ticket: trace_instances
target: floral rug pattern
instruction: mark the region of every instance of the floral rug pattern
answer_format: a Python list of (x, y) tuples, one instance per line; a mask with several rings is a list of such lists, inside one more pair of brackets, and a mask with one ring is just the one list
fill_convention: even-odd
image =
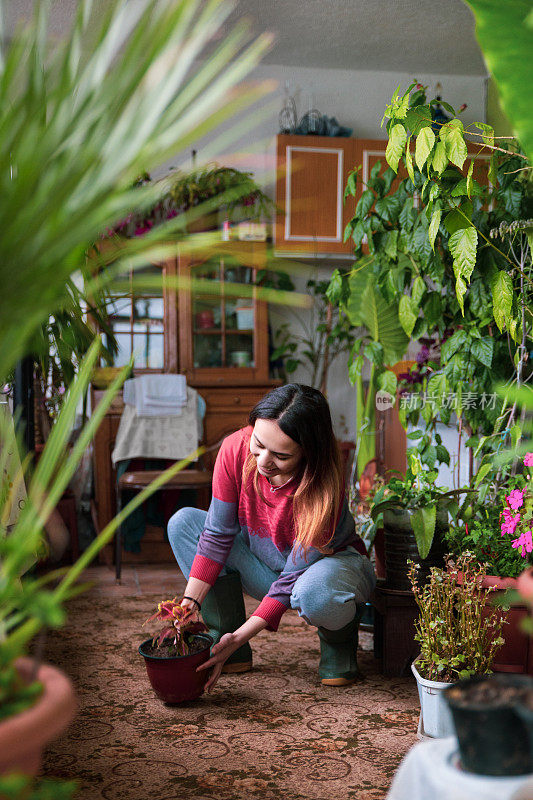
[(361, 634), (359, 662), (366, 679), (347, 688), (321, 687), (317, 673), (319, 646), (317, 634), (292, 612), (286, 614), (277, 634), (264, 632), (253, 640), (254, 670), (246, 675), (223, 675), (212, 693), (183, 706), (165, 706), (152, 693), (137, 646), (146, 637), (140, 626), (161, 597), (101, 597), (95, 590), (71, 602), (70, 627), (49, 635), (46, 658), (72, 676), (81, 706), (73, 725), (46, 751), (44, 769), (47, 775), (79, 779), (82, 800), (177, 800), (278, 800), (383, 800), (400, 760), (416, 740), (418, 705), (416, 686), (410, 678), (386, 679), (379, 674), (371, 650), (371, 634)]

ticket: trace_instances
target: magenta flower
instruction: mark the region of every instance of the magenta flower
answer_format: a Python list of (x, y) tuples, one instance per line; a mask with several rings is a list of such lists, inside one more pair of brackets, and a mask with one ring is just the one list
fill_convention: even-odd
[(514, 534), (517, 526), (521, 518), (520, 514), (513, 515), (510, 510), (506, 508), (503, 512), (504, 520), (501, 524), (501, 535), (510, 534)]
[(531, 553), (533, 550), (533, 539), (531, 530), (527, 531), (522, 533), (521, 536), (514, 540), (512, 544), (512, 548), (521, 548), (521, 554), (524, 559), (527, 553)]
[(520, 490), (516, 489), (511, 491), (509, 495), (506, 498), (509, 507), (515, 510), (519, 509), (523, 504), (523, 499), (524, 493)]
[(524, 465), (527, 466), (533, 466), (533, 453), (531, 452), (530, 452), (525, 455), (524, 460)]

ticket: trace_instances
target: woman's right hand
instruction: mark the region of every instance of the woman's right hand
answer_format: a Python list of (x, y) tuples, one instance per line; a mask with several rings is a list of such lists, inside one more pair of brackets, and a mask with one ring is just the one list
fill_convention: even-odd
[(192, 611), (191, 620), (196, 621), (201, 620), (199, 610), (196, 604), (192, 601), (188, 599), (183, 599), (180, 603), (181, 607), (189, 609)]

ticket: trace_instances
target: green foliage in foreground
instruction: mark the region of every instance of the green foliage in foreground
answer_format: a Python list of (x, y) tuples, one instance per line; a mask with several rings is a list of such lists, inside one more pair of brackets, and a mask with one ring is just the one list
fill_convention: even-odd
[[(223, 37), (207, 59), (201, 55), (234, 8), (230, 0), (147, 0), (134, 4), (120, 0), (108, 2), (102, 19), (96, 15), (89, 0), (80, 0), (73, 29), (61, 43), (48, 40), (48, 2), (38, 2), (34, 23), (17, 34), (0, 54), (0, 281), (4, 290), (0, 295), (0, 381), (27, 350), (38, 329), (62, 303), (65, 281), (84, 265), (87, 248), (106, 230), (135, 210), (152, 206), (160, 189), (150, 185), (132, 189), (136, 178), (188, 147), (270, 88), (264, 85), (251, 89), (240, 82), (270, 44), (266, 35), (248, 45), (246, 29), (241, 23)], [(157, 246), (168, 240), (169, 232), (184, 231), (185, 219), (170, 220), (139, 240), (123, 243), (123, 256), (140, 255), (140, 263), (158, 255)]]
[(531, 96), (533, 89), (533, 61), (531, 57), (533, 50), (533, 10), (529, 0), (463, 0), (471, 8), (476, 20), (476, 34), (488, 68), (496, 83), (502, 107), (513, 126), (514, 132), (531, 163), (533, 163), (533, 117), (531, 113)]

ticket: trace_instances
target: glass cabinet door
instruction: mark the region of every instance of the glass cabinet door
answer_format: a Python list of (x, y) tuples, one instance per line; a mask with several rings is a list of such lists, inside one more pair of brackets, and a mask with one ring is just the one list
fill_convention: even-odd
[[(109, 325), (114, 334), (118, 347), (118, 351), (114, 359), (114, 366), (123, 366), (129, 363), (130, 357), (134, 354), (134, 368), (141, 370), (160, 370), (164, 369), (165, 351), (164, 320), (164, 302), (162, 289), (144, 291), (136, 288), (130, 275), (130, 291), (112, 296), (107, 307)], [(161, 268), (153, 265), (134, 271), (141, 281), (143, 276), (161, 276)], [(108, 337), (104, 334), (103, 339), (106, 346)]]
[(254, 269), (250, 267), (237, 266), (218, 257), (216, 261), (193, 266), (191, 276), (195, 280), (210, 280), (219, 290), (210, 297), (192, 292), (193, 363), (195, 368), (222, 368), (255, 367), (255, 319), (256, 307), (252, 297), (242, 297), (228, 286), (234, 284), (243, 284), (251, 287), (254, 283)]

